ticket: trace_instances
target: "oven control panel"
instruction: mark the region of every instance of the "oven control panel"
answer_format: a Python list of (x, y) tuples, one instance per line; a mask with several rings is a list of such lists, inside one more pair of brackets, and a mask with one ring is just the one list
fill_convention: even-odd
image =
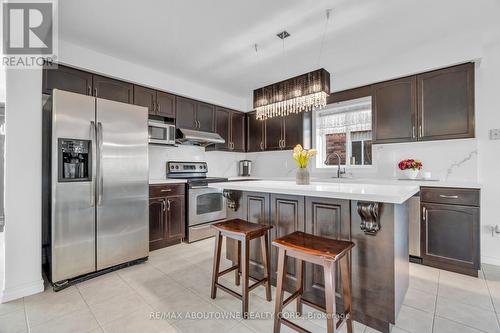
[(177, 175), (182, 174), (191, 174), (195, 173), (200, 174), (205, 174), (208, 172), (207, 163), (205, 162), (178, 162), (172, 161), (167, 163), (167, 176), (171, 176), (177, 174)]

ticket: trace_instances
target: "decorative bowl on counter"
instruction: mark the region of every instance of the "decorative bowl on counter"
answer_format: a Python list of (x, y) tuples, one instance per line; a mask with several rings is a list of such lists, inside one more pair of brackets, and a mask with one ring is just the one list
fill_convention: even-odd
[(404, 176), (408, 179), (416, 179), (419, 173), (423, 166), (422, 162), (418, 160), (412, 159), (406, 159), (404, 160), (403, 160), (398, 163), (398, 167), (402, 172)]

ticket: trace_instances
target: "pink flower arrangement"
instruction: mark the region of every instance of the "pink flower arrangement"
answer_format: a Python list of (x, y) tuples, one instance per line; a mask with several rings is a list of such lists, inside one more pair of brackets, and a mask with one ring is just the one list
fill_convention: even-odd
[(418, 160), (412, 159), (407, 159), (400, 161), (398, 164), (399, 169), (402, 170), (410, 169), (415, 170), (421, 170), (423, 166), (422, 162)]

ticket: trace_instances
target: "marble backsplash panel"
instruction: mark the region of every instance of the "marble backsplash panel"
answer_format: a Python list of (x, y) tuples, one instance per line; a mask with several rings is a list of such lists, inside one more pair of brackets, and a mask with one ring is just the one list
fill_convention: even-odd
[[(373, 146), (373, 165), (368, 167), (356, 167), (346, 170), (355, 177), (365, 177), (388, 178), (392, 179), (401, 177), (397, 164), (400, 160), (408, 158), (421, 159), (424, 165), (423, 171), (431, 172), (432, 178), (444, 181), (457, 182), (463, 181), (470, 182), (476, 182), (478, 173), (478, 147), (476, 139), (456, 140), (377, 145)], [(207, 161), (209, 170), (208, 176), (234, 177), (238, 175), (238, 160), (247, 159), (252, 160), (252, 177), (295, 177), (296, 166), (291, 156), (292, 151), (280, 151), (251, 153), (207, 152), (202, 147), (182, 145), (175, 147), (150, 145), (149, 150), (150, 179), (159, 179), (165, 177), (166, 161)], [(315, 169), (315, 163), (313, 159), (310, 163), (310, 170), (313, 177), (332, 177), (336, 169)]]
[(155, 145), (149, 145), (149, 175), (150, 179), (162, 179), (166, 177), (166, 163), (169, 161), (206, 161), (208, 165), (208, 176), (232, 177), (237, 176), (238, 170), (238, 164), (239, 160), (245, 159), (245, 153), (213, 152), (205, 152), (204, 148), (196, 146), (182, 145), (175, 147)]
[[(477, 182), (478, 147), (476, 139), (465, 139), (463, 140), (455, 140), (377, 145), (373, 146), (373, 165), (366, 167), (356, 167), (346, 170), (355, 177), (367, 177), (388, 178), (392, 179), (402, 177), (396, 163), (403, 159), (412, 158), (421, 160), (424, 165), (423, 171), (429, 171), (433, 179), (438, 179), (444, 181), (462, 181)], [(260, 177), (291, 177), (295, 175), (296, 166), (291, 157), (291, 151), (248, 153), (247, 158), (253, 161), (253, 176)], [(313, 177), (330, 177), (335, 173), (336, 169), (319, 169), (315, 167), (314, 159), (310, 164), (310, 170)]]

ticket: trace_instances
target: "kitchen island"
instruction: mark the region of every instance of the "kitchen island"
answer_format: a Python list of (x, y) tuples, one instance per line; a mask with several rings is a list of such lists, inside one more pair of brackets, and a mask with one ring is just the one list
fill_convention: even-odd
[[(394, 324), (408, 287), (409, 279), (408, 244), (408, 199), (419, 192), (419, 187), (411, 185), (394, 185), (351, 183), (328, 183), (314, 182), (309, 185), (297, 185), (291, 181), (267, 181), (218, 182), (210, 186), (223, 189), (228, 202), (228, 218), (241, 218), (252, 222), (273, 225), (270, 236), (271, 240), (299, 230), (319, 236), (353, 241), (355, 245), (351, 254), (352, 277), (353, 319), (383, 332), (389, 332), (390, 324)], [(324, 306), (323, 272), (321, 268), (309, 263), (305, 265), (304, 280), (304, 298), (311, 302)], [(250, 274), (259, 278), (263, 273), (260, 246), (256, 241), (252, 241), (250, 248)], [(294, 260), (290, 259), (288, 263), (285, 289), (291, 292), (295, 291), (295, 267)], [(271, 247), (271, 277), (274, 285), (276, 281), (277, 250)], [(237, 246), (234, 242), (228, 241), (227, 254), (229, 259), (234, 260)], [(339, 283), (340, 279), (337, 275), (337, 304), (342, 310), (342, 301)]]

